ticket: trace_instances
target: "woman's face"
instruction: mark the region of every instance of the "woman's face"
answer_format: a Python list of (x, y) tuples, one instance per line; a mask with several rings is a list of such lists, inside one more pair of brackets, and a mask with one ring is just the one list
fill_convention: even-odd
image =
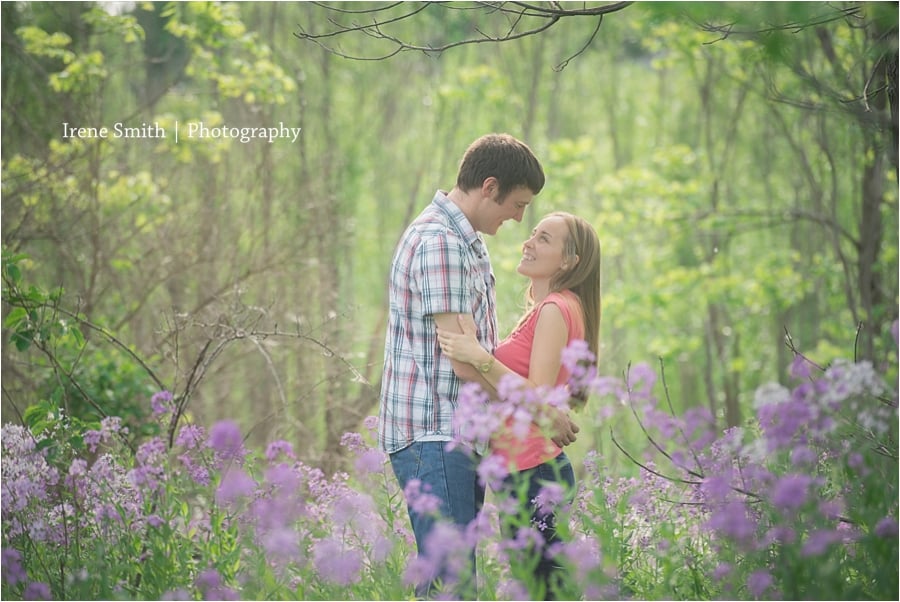
[(557, 216), (552, 216), (544, 219), (536, 226), (530, 238), (523, 243), (523, 255), (517, 269), (519, 273), (532, 279), (549, 279), (565, 266), (566, 260), (564, 252), (568, 233), (568, 228), (563, 217)]

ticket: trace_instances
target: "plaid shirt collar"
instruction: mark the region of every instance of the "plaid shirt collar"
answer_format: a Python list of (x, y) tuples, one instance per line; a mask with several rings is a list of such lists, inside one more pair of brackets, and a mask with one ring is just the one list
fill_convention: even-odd
[(451, 225), (459, 236), (474, 250), (479, 258), (484, 258), (486, 251), (486, 246), (483, 238), (481, 234), (475, 231), (468, 219), (459, 206), (450, 199), (445, 192), (438, 190), (433, 198), (433, 202), (447, 217)]

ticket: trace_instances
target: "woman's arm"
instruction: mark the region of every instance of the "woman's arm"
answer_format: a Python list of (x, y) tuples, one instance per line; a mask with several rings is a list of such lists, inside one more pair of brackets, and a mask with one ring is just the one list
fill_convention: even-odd
[(439, 343), (444, 353), (454, 361), (467, 363), (476, 369), (487, 383), (496, 390), (501, 380), (508, 375), (514, 375), (523, 381), (528, 386), (534, 388), (537, 384), (519, 375), (495, 358), (492, 354), (482, 347), (468, 321), (460, 319), (458, 323), (463, 333), (455, 332), (439, 325), (437, 330)]
[[(536, 323), (529, 365), (529, 374), (530, 380), (540, 385), (555, 387), (561, 364), (561, 355), (568, 342), (568, 326), (560, 308), (555, 303), (547, 303), (542, 307)], [(549, 425), (552, 440), (561, 447), (575, 441), (577, 432), (581, 429), (571, 419), (568, 412), (551, 405), (542, 405), (544, 423)], [(541, 420), (539, 415), (536, 419)]]
[[(473, 330), (460, 321), (462, 334), (441, 328), (438, 329), (438, 339), (443, 351), (454, 360), (469, 363), (479, 369), (486, 382), (496, 389), (503, 377), (512, 374), (523, 380), (527, 387), (555, 386), (561, 363), (561, 354), (568, 341), (568, 329), (561, 311), (555, 304), (551, 303), (542, 306), (536, 325), (529, 366), (529, 378), (522, 377), (497, 360), (477, 341)], [(545, 415), (550, 421), (554, 435), (552, 439), (557, 445), (564, 446), (574, 442), (579, 428), (569, 417), (568, 413), (546, 405)]]

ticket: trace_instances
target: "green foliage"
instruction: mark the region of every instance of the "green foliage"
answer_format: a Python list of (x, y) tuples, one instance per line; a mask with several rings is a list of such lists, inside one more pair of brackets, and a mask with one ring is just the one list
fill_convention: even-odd
[(12, 307), (4, 320), (4, 327), (10, 331), (10, 342), (14, 344), (18, 351), (25, 351), (34, 343), (41, 345), (47, 344), (52, 340), (71, 336), (76, 343), (83, 346), (84, 340), (82, 333), (76, 328), (71, 328), (70, 323), (53, 315), (52, 306), (58, 303), (63, 295), (61, 287), (50, 292), (31, 285), (26, 289), (22, 289), (22, 275), (20, 265), (29, 258), (25, 253), (12, 254), (4, 246), (2, 264), (4, 289), (2, 299)]
[(84, 317), (67, 312), (63, 307), (63, 293), (61, 289), (46, 291), (34, 285), (25, 287), (22, 277), (22, 266), (32, 263), (25, 253), (14, 254), (3, 248), (3, 301), (10, 309), (4, 321), (4, 326), (17, 350), (22, 353), (31, 351), (32, 363), (45, 369), (32, 394), (39, 401), (24, 412), (24, 422), (38, 435), (51, 428), (49, 421), (69, 420), (72, 428), (77, 429), (111, 415), (118, 416), (132, 425), (132, 433), (139, 436), (158, 433), (158, 427), (147, 421), (149, 409), (143, 401), (152, 392), (144, 367), (118, 353), (110, 354), (109, 349), (87, 340), (82, 330)]
[[(10, 41), (4, 56), (3, 243), (33, 257), (34, 282), (64, 288), (88, 315), (146, 357), (166, 357), (171, 382), (185, 377), (204, 336), (181, 328), (188, 322), (213, 327), (232, 312), (232, 298), (261, 309), (267, 325), (317, 336), (360, 372), (362, 379), (315, 351), (269, 345), (221, 356), (222, 366), (195, 401), (198, 415), (215, 416), (228, 409), (245, 421), (267, 420), (252, 436), (275, 432), (309, 442), (309, 457), (336, 458), (334, 438), (324, 435), (335, 398), (340, 419), (352, 422), (374, 408), (383, 337), (385, 277), (396, 237), (438, 188), (450, 188), (459, 156), (473, 138), (491, 129), (524, 136), (544, 163), (548, 179), (521, 226), (509, 222), (489, 244), (497, 279), (501, 330), (507, 333), (521, 312), (524, 281), (516, 272), (522, 241), (541, 213), (561, 208), (589, 217), (602, 238), (604, 284), (601, 371), (620, 375), (630, 363), (662, 356), (671, 368), (675, 403), (721, 407), (726, 386), (734, 389), (746, 414), (750, 389), (770, 378), (784, 378), (781, 342), (786, 329), (817, 359), (854, 344), (854, 323), (863, 322), (859, 351), (895, 367), (897, 358), (881, 327), (896, 318), (897, 262), (895, 166), (887, 165), (870, 180), (883, 188), (881, 239), (870, 286), (858, 281), (860, 241), (874, 239), (861, 222), (861, 186), (885, 142), (875, 114), (858, 103), (884, 46), (876, 30), (896, 21), (893, 4), (848, 6), (852, 17), (803, 26), (840, 13), (821, 3), (639, 3), (605, 18), (590, 47), (556, 71), (592, 34), (596, 21), (567, 16), (541, 35), (502, 44), (477, 44), (434, 55), (402, 53), (386, 61), (347, 61), (293, 37), (294, 27), (329, 28), (327, 8), (310, 4), (146, 3), (128, 9), (94, 4), (6, 3), (2, 10)], [(36, 321), (53, 330), (52, 320), (15, 308), (3, 333), (11, 354), (45, 335), (56, 338), (68, 366), (98, 385), (88, 394), (112, 405), (147, 395), (136, 367), (106, 360), (94, 346), (79, 355), (79, 341), (32, 328)], [(499, 34), (511, 26), (505, 11), (447, 10), (435, 4), (410, 20), (390, 24), (390, 35), (437, 45), (480, 31)], [(193, 139), (171, 133), (202, 121), (209, 127), (286, 125), (303, 128), (297, 143)], [(59, 139), (63, 122), (86, 127), (159, 123), (169, 134), (165, 139)], [(53, 394), (40, 363), (11, 379), (36, 400)], [(389, 49), (388, 41), (350, 35), (338, 39), (349, 54)], [(862, 292), (881, 291), (870, 311), (861, 306)], [(130, 375), (126, 386), (111, 385), (118, 370)], [(79, 396), (67, 390), (61, 399), (80, 405)], [(144, 414), (120, 408), (116, 411), (143, 421)]]

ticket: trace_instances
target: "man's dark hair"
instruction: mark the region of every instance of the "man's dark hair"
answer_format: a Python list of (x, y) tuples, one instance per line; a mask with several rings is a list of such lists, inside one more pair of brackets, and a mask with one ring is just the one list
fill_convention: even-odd
[(524, 186), (528, 188), (536, 195), (541, 191), (545, 182), (544, 172), (539, 162), (529, 147), (509, 134), (488, 134), (479, 138), (470, 145), (461, 161), (456, 184), (459, 189), (465, 192), (480, 187), (487, 178), (494, 177), (498, 180), (500, 203), (513, 189)]

